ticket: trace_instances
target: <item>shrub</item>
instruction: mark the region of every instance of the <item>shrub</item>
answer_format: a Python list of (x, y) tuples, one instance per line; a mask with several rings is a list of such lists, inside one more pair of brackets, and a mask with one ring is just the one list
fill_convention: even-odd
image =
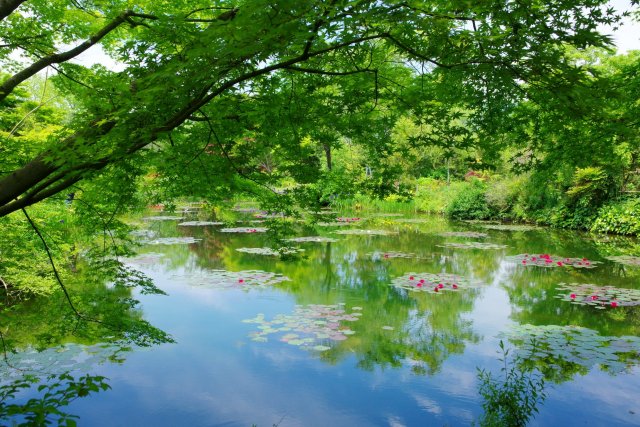
[(463, 182), (453, 182), (448, 185), (445, 182), (431, 178), (420, 178), (418, 181), (414, 199), (417, 210), (428, 213), (441, 214), (445, 214), (450, 204), (465, 187), (470, 184)]
[(474, 180), (465, 184), (460, 192), (451, 200), (446, 209), (447, 216), (454, 219), (485, 219), (491, 217), (491, 212), (489, 208), (485, 194), (487, 188), (486, 184), (479, 180)]
[(596, 218), (591, 227), (591, 231), (598, 232), (608, 232), (628, 235), (633, 234), (637, 235), (640, 234), (640, 199), (636, 198), (613, 203), (605, 206), (600, 209)]
[(519, 176), (497, 180), (489, 182), (486, 194), (486, 201), (491, 212), (496, 216), (503, 219), (511, 219), (515, 217), (513, 211), (519, 196), (523, 190), (527, 177), (521, 175)]

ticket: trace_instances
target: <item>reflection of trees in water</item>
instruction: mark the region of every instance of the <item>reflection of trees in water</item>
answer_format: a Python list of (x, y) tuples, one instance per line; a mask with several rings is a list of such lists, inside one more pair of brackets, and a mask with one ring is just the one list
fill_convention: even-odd
[[(67, 284), (74, 306), (83, 317), (79, 318), (70, 308), (61, 290), (48, 297), (37, 297), (0, 310), (0, 331), (2, 335), (2, 361), (0, 365), (0, 383), (5, 386), (0, 392), (3, 397), (0, 408), (0, 415), (12, 414), (15, 410), (20, 421), (27, 415), (37, 413), (37, 401), (46, 402), (38, 416), (46, 416), (49, 411), (55, 417), (67, 418), (69, 414), (57, 413), (59, 407), (76, 398), (108, 388), (103, 378), (90, 375), (75, 378), (75, 373), (89, 371), (99, 364), (109, 362), (122, 363), (125, 353), (132, 350), (133, 346), (149, 346), (173, 341), (170, 336), (145, 321), (130, 288), (123, 286), (106, 286), (106, 276), (95, 269), (85, 269), (81, 266), (79, 275)], [(18, 390), (40, 396), (20, 407), (11, 402)], [(34, 385), (42, 381), (44, 389), (36, 390)]]

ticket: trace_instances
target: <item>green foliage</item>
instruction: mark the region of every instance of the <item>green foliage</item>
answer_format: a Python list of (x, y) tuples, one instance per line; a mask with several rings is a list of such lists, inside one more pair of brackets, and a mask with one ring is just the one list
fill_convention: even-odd
[(502, 364), (501, 375), (496, 376), (484, 369), (478, 369), (477, 377), (480, 382), (479, 392), (483, 399), (484, 414), (479, 421), (480, 426), (511, 427), (524, 427), (534, 414), (538, 412), (538, 406), (544, 402), (546, 395), (544, 391), (545, 383), (543, 378), (532, 373), (521, 370), (518, 357), (509, 359), (509, 349), (505, 349), (502, 339), (499, 344), (501, 356), (499, 360)]
[(485, 194), (487, 186), (482, 180), (474, 179), (470, 182), (466, 183), (451, 201), (445, 210), (448, 217), (455, 219), (488, 219), (491, 215)]
[(572, 202), (578, 205), (591, 205), (591, 207), (599, 205), (606, 199), (611, 186), (610, 180), (606, 172), (600, 167), (587, 167), (585, 168), (577, 168), (573, 176), (572, 185), (566, 192)]
[[(88, 375), (76, 378), (67, 373), (52, 375), (38, 385), (39, 381), (37, 377), (27, 376), (4, 385), (0, 385), (0, 422), (10, 422), (14, 426), (42, 426), (53, 425), (69, 427), (76, 427), (79, 417), (65, 412), (61, 408), (68, 405), (75, 400), (102, 391), (110, 389), (105, 377)], [(20, 402), (20, 393), (33, 389), (36, 385), (41, 397), (33, 398)]]
[(431, 178), (422, 178), (417, 181), (416, 187), (415, 198), (416, 207), (419, 211), (444, 215), (447, 212), (452, 201), (457, 198), (459, 194), (469, 183), (455, 181), (448, 184), (442, 181)]
[(640, 234), (640, 199), (636, 198), (613, 203), (606, 205), (599, 209), (597, 216), (591, 227), (591, 231), (595, 232), (614, 233), (626, 235), (636, 235)]

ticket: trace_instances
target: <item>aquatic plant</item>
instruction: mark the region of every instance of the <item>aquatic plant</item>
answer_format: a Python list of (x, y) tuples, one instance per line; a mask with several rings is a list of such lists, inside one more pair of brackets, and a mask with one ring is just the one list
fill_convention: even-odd
[(236, 248), (236, 251), (246, 253), (259, 255), (274, 256), (278, 256), (282, 254), (291, 254), (299, 252), (304, 251), (304, 249), (288, 247), (286, 247), (275, 249), (270, 248), (266, 247), (258, 248), (253, 248), (243, 247), (241, 248)]
[(409, 253), (393, 251), (384, 251), (386, 252), (378, 251), (373, 252), (367, 252), (366, 256), (370, 257), (374, 260), (386, 259), (395, 258), (420, 258), (414, 253)]
[(640, 267), (640, 257), (636, 256), (622, 255), (618, 255), (620, 256), (610, 256), (606, 257), (606, 259), (619, 263), (626, 265), (632, 266), (636, 266)]
[(397, 234), (397, 232), (386, 230), (376, 230), (356, 229), (349, 229), (345, 230), (340, 230), (333, 232), (337, 234), (354, 235), (390, 235)]
[(220, 225), (224, 225), (224, 222), (204, 221), (188, 221), (186, 222), (182, 222), (177, 225), (180, 226), (207, 226)]
[(162, 238), (159, 238), (143, 242), (148, 245), (163, 245), (184, 244), (191, 244), (196, 243), (202, 240), (202, 239), (191, 237), (166, 237)]
[(562, 376), (567, 363), (575, 364), (587, 369), (596, 365), (613, 374), (623, 372), (637, 363), (640, 356), (640, 337), (632, 336), (601, 336), (597, 331), (579, 326), (535, 325), (525, 324), (515, 326), (501, 335), (507, 338), (517, 346), (517, 353), (524, 361), (539, 362), (544, 368), (545, 374), (551, 377)]
[(135, 256), (124, 259), (123, 261), (127, 264), (135, 266), (151, 266), (157, 264), (165, 255), (161, 253), (150, 252), (144, 253), (135, 255)]
[(225, 233), (260, 233), (265, 232), (269, 229), (262, 227), (237, 227), (233, 228), (222, 228), (218, 231)]
[(347, 222), (319, 222), (316, 225), (316, 226), (325, 227), (347, 226), (353, 225), (351, 223)]
[(554, 255), (544, 254), (520, 254), (512, 256), (504, 257), (506, 261), (517, 263), (521, 265), (528, 266), (555, 267), (593, 268), (602, 262), (590, 260), (586, 258), (571, 258)]
[(287, 241), (303, 243), (306, 242), (327, 242), (331, 243), (340, 241), (338, 239), (320, 236), (306, 236), (304, 237), (299, 237), (287, 239)]
[(415, 292), (438, 293), (445, 291), (456, 291), (462, 289), (476, 287), (481, 283), (473, 282), (459, 275), (444, 273), (435, 274), (431, 273), (408, 273), (393, 280), (389, 285)]
[(439, 236), (446, 237), (458, 237), (477, 238), (481, 238), (488, 237), (488, 234), (479, 232), (465, 231), (467, 232), (447, 232), (439, 233)]
[(292, 315), (277, 314), (271, 321), (265, 320), (264, 314), (258, 314), (255, 318), (242, 320), (243, 322), (257, 324), (259, 331), (254, 331), (249, 335), (253, 341), (264, 342), (268, 341), (268, 336), (272, 334), (281, 334), (280, 341), (308, 350), (319, 351), (325, 351), (331, 348), (330, 343), (345, 340), (351, 335), (356, 333), (342, 322), (356, 322), (361, 315), (362, 307), (351, 307), (351, 314), (346, 311), (344, 302), (332, 305), (313, 304), (295, 307)]
[(529, 225), (513, 224), (483, 224), (482, 227), (486, 229), (498, 230), (503, 231), (529, 231), (540, 230), (541, 227)]
[(181, 220), (184, 218), (181, 216), (153, 216), (149, 217), (145, 217), (141, 219), (144, 221), (166, 221)]
[(453, 248), (460, 249), (476, 249), (487, 250), (496, 249), (496, 250), (500, 249), (504, 249), (508, 247), (507, 245), (496, 244), (492, 243), (476, 242), (465, 242), (461, 243), (453, 242), (447, 242), (442, 245), (436, 245), (439, 247)]
[(603, 286), (591, 284), (568, 283), (562, 283), (558, 285), (557, 289), (567, 291), (554, 297), (579, 305), (589, 305), (599, 309), (603, 309), (607, 307), (614, 308), (620, 306), (633, 306), (640, 305), (640, 290), (636, 289), (623, 288), (619, 288), (612, 286)]
[(246, 290), (253, 289), (262, 289), (270, 287), (281, 282), (291, 280), (287, 277), (279, 274), (257, 270), (247, 270), (235, 272), (224, 270), (203, 270), (196, 271), (172, 276), (173, 279), (178, 279), (186, 283), (191, 286), (219, 289), (233, 289), (233, 288)]

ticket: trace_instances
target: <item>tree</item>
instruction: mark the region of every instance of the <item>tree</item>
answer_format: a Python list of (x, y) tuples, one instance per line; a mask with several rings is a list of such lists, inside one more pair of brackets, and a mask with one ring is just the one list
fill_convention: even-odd
[[(343, 0), (321, 1), (268, 0), (173, 3), (141, 2), (129, 10), (125, 1), (30, 1), (8, 0), (0, 2), (0, 59), (13, 74), (0, 81), (2, 115), (9, 108), (7, 102), (20, 85), (48, 66), (56, 70), (55, 85), (74, 101), (73, 116), (34, 153), (21, 153), (9, 135), (0, 141), (4, 153), (0, 163), (0, 217), (38, 202), (96, 175), (106, 168), (145, 164), (152, 155), (196, 130), (215, 139), (222, 130), (237, 137), (250, 129), (250, 117), (235, 114), (243, 102), (259, 103), (265, 94), (261, 91), (275, 76), (285, 83), (292, 74), (322, 75), (329, 79), (367, 79), (377, 85), (387, 77), (381, 67), (370, 60), (370, 52), (380, 46), (393, 52), (397, 62), (406, 67), (420, 66), (429, 73), (440, 70), (446, 80), (460, 82), (483, 110), (496, 113), (508, 101), (522, 95), (519, 85), (523, 80), (543, 86), (549, 83), (549, 77), (570, 75), (579, 78), (583, 74), (565, 59), (565, 43), (580, 47), (607, 44), (607, 38), (595, 32), (597, 24), (618, 22), (619, 17), (600, 0), (502, 2), (491, 0), (470, 3), (462, 2)], [(69, 61), (98, 43), (126, 68), (118, 73), (99, 66), (85, 68)], [(363, 90), (361, 102), (374, 102), (372, 92)], [(18, 51), (27, 59), (27, 67), (13, 59)], [(190, 140), (189, 147), (201, 146), (202, 140)], [(231, 135), (222, 142), (233, 145)], [(283, 150), (291, 149), (291, 144), (283, 144)], [(285, 92), (284, 86), (273, 90)]]

